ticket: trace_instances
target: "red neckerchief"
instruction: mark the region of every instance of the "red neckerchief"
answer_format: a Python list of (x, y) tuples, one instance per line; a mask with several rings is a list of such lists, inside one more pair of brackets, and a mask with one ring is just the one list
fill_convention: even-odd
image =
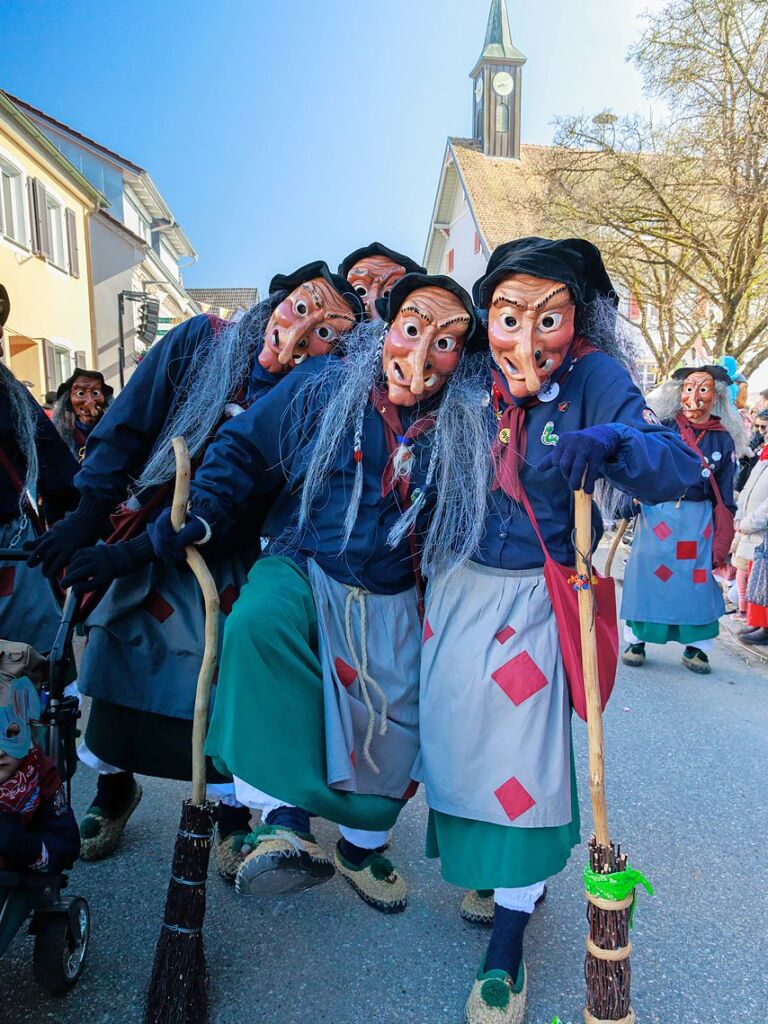
[[(527, 438), (525, 419), (527, 411), (542, 403), (538, 397), (534, 396), (517, 405), (510, 393), (502, 372), (494, 368), (492, 372), (493, 381), (492, 394), (493, 409), (498, 421), (499, 429), (492, 448), (492, 455), (495, 466), (495, 475), (492, 490), (501, 489), (514, 501), (521, 501), (523, 494), (520, 473), (527, 450)], [(565, 377), (576, 360), (597, 350), (584, 338), (576, 338), (569, 352), (571, 359), (563, 363), (552, 383), (559, 384)], [(506, 406), (501, 409), (502, 400)]]
[(50, 799), (60, 786), (58, 775), (52, 761), (44, 755), (39, 746), (35, 744), (21, 761), (15, 772), (0, 787), (0, 811), (18, 815), (25, 821), (33, 817), (42, 801)]
[(758, 461), (768, 461), (768, 443), (762, 449), (759, 455)]
[(699, 444), (704, 434), (709, 431), (718, 432), (724, 432), (725, 428), (718, 417), (710, 417), (709, 420), (699, 424), (692, 424), (682, 412), (680, 412), (676, 415), (675, 420), (680, 430), (681, 436), (685, 443), (691, 448), (699, 453)]
[(389, 457), (382, 476), (381, 496), (385, 497), (394, 491), (396, 486), (402, 501), (407, 502), (409, 496), (410, 476), (401, 477), (395, 482), (393, 462), (394, 454), (401, 445), (410, 447), (416, 439), (435, 426), (435, 415), (429, 414), (417, 420), (404, 432), (397, 405), (388, 400), (387, 393), (374, 388), (371, 393), (371, 401), (383, 421), (385, 428), (385, 436)]

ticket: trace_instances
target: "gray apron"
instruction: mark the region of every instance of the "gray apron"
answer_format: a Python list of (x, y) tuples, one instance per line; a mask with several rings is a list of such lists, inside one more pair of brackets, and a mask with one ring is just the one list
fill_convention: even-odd
[(554, 615), (541, 569), (505, 571), (470, 562), (444, 580), (432, 581), (427, 591), (421, 663), (420, 710), (421, 756), (414, 776), (425, 783), (429, 807), (446, 814), (502, 825), (526, 828), (560, 826), (572, 821), (570, 790), (570, 721), (569, 700)]
[[(153, 561), (130, 575), (115, 580), (86, 622), (87, 639), (78, 678), (80, 692), (101, 700), (142, 711), (183, 719), (193, 718), (196, 683), (204, 649), (204, 607), (199, 587), (191, 571), (184, 565), (179, 568)], [(224, 556), (209, 563), (220, 597), (222, 619), (220, 637), (223, 633), (224, 620), (247, 577), (247, 569), (235, 556)]]
[[(52, 646), (61, 618), (61, 609), (55, 597), (51, 586), (40, 568), (29, 568), (25, 562), (0, 561), (0, 638), (30, 644), (40, 652), (48, 652)], [(0, 526), (0, 547), (21, 549), (24, 542), (36, 538), (36, 533), (25, 516)]]
[(712, 573), (713, 514), (710, 501), (677, 501), (643, 506), (635, 528), (631, 556), (625, 570), (621, 615), (625, 620), (673, 625), (706, 625), (719, 619), (725, 610), (722, 592)]
[(335, 581), (310, 559), (307, 567), (317, 610), (324, 697), (327, 779), (329, 787), (356, 793), (404, 799), (413, 794), (412, 768), (418, 752), (420, 628), (416, 587), (395, 595), (375, 594)]

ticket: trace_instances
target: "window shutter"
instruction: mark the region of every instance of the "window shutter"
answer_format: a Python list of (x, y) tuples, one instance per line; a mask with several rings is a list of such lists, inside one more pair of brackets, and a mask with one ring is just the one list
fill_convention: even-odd
[[(4, 234), (5, 230), (4, 207), (2, 194), (0, 194), (0, 234)], [(0, 175), (0, 193), (2, 188), (2, 175)]]
[(48, 258), (50, 254), (50, 246), (45, 195), (45, 189), (39, 179), (29, 178), (30, 202), (33, 232), (33, 249), (36, 254)]
[(56, 378), (55, 349), (53, 344), (46, 339), (43, 339), (43, 346), (44, 364), (46, 383), (46, 391), (55, 391), (59, 383)]
[(74, 354), (74, 360), (76, 368), (86, 368), (87, 364), (87, 353), (83, 350), (77, 350)]
[(67, 241), (69, 260), (69, 274), (75, 278), (79, 278), (79, 258), (77, 240), (77, 236), (76, 217), (74, 211), (70, 209), (66, 209), (65, 213)]

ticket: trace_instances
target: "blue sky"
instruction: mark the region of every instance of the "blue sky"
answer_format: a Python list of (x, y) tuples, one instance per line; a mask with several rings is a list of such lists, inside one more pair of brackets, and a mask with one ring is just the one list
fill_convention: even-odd
[[(348, 251), (375, 238), (421, 259), (447, 135), (470, 135), (471, 83), (467, 77), (482, 47), (490, 0), (153, 0), (99, 0), (1, 0), (0, 5), (0, 86), (148, 169), (199, 253), (199, 262), (184, 273), (189, 286), (266, 286), (272, 274), (321, 257), (334, 266)], [(612, 108), (619, 113), (649, 108), (637, 75), (624, 56), (639, 30), (638, 13), (661, 0), (508, 0), (513, 42), (529, 58), (523, 72), (523, 142), (549, 143), (555, 115)]]

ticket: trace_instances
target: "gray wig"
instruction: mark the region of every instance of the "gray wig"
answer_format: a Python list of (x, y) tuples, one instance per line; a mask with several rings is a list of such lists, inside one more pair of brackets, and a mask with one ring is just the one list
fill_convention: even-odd
[[(745, 428), (741, 416), (730, 398), (727, 384), (721, 381), (715, 381), (715, 398), (712, 409), (712, 415), (718, 417), (734, 441), (737, 458), (753, 454), (748, 444)], [(672, 420), (682, 411), (681, 400), (681, 390), (683, 381), (670, 378), (650, 392), (647, 398), (648, 405), (662, 421)]]
[(182, 436), (186, 439), (192, 461), (202, 453), (207, 442), (221, 421), (226, 406), (247, 379), (256, 352), (260, 349), (271, 312), (283, 297), (283, 293), (276, 293), (250, 309), (237, 323), (229, 324), (193, 353), (190, 369), (176, 399), (172, 415), (167, 421), (136, 483), (138, 491), (164, 484), (175, 477), (175, 463), (171, 442), (174, 437)]
[[(36, 442), (37, 426), (35, 419), (33, 400), (26, 388), (4, 364), (0, 361), (0, 387), (7, 394), (10, 406), (11, 420), (16, 432), (16, 440), (26, 465), (24, 489), (36, 497), (39, 466)], [(20, 509), (23, 499), (23, 495), (20, 501)]]

